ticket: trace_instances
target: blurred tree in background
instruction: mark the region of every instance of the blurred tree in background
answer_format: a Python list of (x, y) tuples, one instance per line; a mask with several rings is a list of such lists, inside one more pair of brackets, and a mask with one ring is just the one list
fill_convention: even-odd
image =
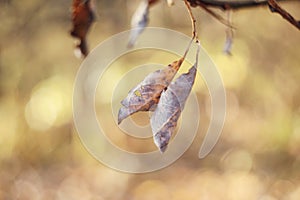
[[(71, 28), (70, 13), (71, 1), (1, 0), (0, 5), (1, 9), (0, 46), (0, 199), (169, 199), (259, 199), (263, 200), (284, 199), (300, 199), (300, 90), (299, 86), (300, 70), (300, 38), (299, 31), (285, 21), (278, 15), (274, 15), (265, 7), (238, 10), (233, 13), (233, 23), (236, 28), (232, 56), (226, 56), (221, 52), (225, 39), (225, 27), (208, 14), (198, 8), (193, 9), (197, 20), (200, 38), (203, 46), (217, 65), (225, 84), (227, 95), (227, 116), (222, 136), (213, 151), (205, 159), (199, 160), (197, 154), (210, 120), (210, 96), (201, 78), (198, 79), (193, 90), (199, 99), (201, 114), (200, 127), (194, 143), (181, 158), (168, 168), (148, 174), (136, 175), (121, 173), (108, 168), (97, 161), (84, 149), (74, 129), (72, 117), (72, 99), (73, 85), (77, 71), (82, 61), (75, 58), (73, 54), (73, 41), (68, 32)], [(130, 139), (119, 131), (111, 117), (111, 85), (133, 66), (147, 62), (167, 64), (176, 56), (150, 50), (146, 56), (144, 52), (137, 52), (133, 57), (119, 58), (104, 76), (101, 85), (106, 87), (98, 88), (96, 99), (97, 114), (109, 132), (111, 140), (123, 148), (139, 152), (145, 152), (156, 149), (151, 138), (142, 142)], [(90, 49), (112, 35), (128, 29), (131, 17), (139, 0), (96, 1), (97, 19), (89, 34), (89, 43)], [(190, 35), (190, 22), (183, 3), (179, 0), (171, 9), (162, 1), (151, 9), (149, 26), (157, 26), (172, 29)], [(281, 4), (298, 19), (300, 18), (300, 2), (292, 1)], [(143, 123), (143, 117), (132, 117), (138, 123)], [(129, 90), (124, 89), (124, 95)]]

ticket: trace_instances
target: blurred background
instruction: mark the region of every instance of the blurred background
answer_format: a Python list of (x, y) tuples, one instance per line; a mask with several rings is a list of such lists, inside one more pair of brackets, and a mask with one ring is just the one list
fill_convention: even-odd
[[(198, 133), (192, 145), (184, 155), (172, 165), (159, 171), (145, 174), (130, 174), (118, 172), (101, 164), (88, 153), (80, 141), (73, 124), (72, 113), (72, 92), (77, 71), (82, 61), (74, 56), (74, 39), (68, 34), (71, 29), (70, 11), (71, 1), (11, 0), (1, 0), (0, 53), (0, 199), (35, 199), (136, 199), (140, 200), (149, 199), (228, 199), (232, 200), (247, 199), (273, 200), (280, 199), (295, 200), (300, 198), (300, 44), (300, 32), (278, 15), (272, 13), (265, 7), (239, 10), (234, 12), (232, 18), (235, 29), (232, 56), (225, 55), (222, 51), (225, 40), (226, 27), (199, 8), (194, 8), (200, 38), (203, 46), (217, 66), (223, 79), (227, 95), (227, 117), (221, 137), (214, 149), (205, 159), (198, 159), (197, 155), (209, 124), (210, 114), (210, 96), (200, 76), (192, 91), (197, 95), (201, 117)], [(160, 52), (140, 52), (119, 59), (104, 76), (96, 95), (97, 113), (99, 118), (106, 119), (104, 128), (110, 131), (112, 141), (123, 148), (138, 152), (145, 152), (156, 149), (151, 138), (143, 141), (134, 140), (120, 131), (113, 121), (111, 108), (112, 84), (116, 81), (133, 66), (147, 62), (169, 63), (178, 57)], [(139, 0), (96, 0), (97, 21), (92, 27), (88, 37), (90, 50), (112, 35), (129, 29), (131, 16), (138, 4)], [(190, 20), (184, 6), (183, 2), (178, 0), (174, 7), (168, 7), (165, 1), (161, 1), (150, 9), (150, 26), (164, 27), (190, 35), (191, 31)], [(300, 2), (292, 1), (281, 4), (298, 19), (300, 19)], [(146, 115), (139, 114), (131, 118), (138, 124), (143, 125), (148, 123)], [(126, 95), (131, 86), (125, 86), (121, 96)]]

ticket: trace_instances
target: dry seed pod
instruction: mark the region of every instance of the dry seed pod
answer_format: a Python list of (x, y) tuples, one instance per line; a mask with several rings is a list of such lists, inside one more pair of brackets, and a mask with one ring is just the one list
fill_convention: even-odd
[(157, 104), (159, 100), (161, 93), (170, 83), (174, 77), (183, 62), (184, 58), (182, 58), (170, 64), (163, 69), (150, 73), (145, 79), (134, 88), (130, 90), (127, 96), (121, 103), (124, 106), (120, 108), (118, 116), (118, 123), (121, 124), (122, 120), (134, 113), (140, 111), (149, 111), (151, 107)]
[(151, 125), (155, 143), (161, 152), (164, 152), (166, 149), (170, 139), (177, 125), (177, 122), (184, 107), (184, 105), (189, 95), (191, 90), (194, 83), (196, 72), (196, 66), (193, 66), (188, 73), (182, 75), (169, 85), (168, 89), (162, 93), (158, 104), (156, 108), (154, 113), (151, 118)]
[(179, 119), (180, 115), (184, 108), (185, 103), (191, 91), (192, 87), (194, 83), (197, 70), (199, 49), (199, 45), (198, 47), (196, 59), (196, 63), (189, 69), (189, 72), (181, 75), (173, 82), (169, 86), (166, 91), (162, 92), (159, 102), (150, 120), (154, 139), (154, 142), (159, 149), (163, 153), (166, 149), (170, 139), (176, 128), (178, 119)]

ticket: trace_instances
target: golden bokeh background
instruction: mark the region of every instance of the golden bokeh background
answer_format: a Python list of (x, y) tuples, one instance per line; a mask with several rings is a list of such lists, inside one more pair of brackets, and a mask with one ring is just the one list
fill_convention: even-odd
[[(225, 55), (222, 51), (225, 40), (226, 27), (198, 8), (193, 9), (196, 16), (199, 35), (203, 46), (217, 66), (223, 79), (227, 95), (227, 117), (221, 137), (214, 149), (206, 158), (199, 160), (197, 155), (210, 119), (210, 96), (204, 83), (199, 76), (193, 90), (197, 96), (201, 113), (200, 128), (192, 145), (184, 155), (172, 165), (159, 171), (145, 174), (130, 174), (118, 172), (101, 164), (88, 153), (80, 141), (73, 124), (72, 113), (72, 96), (76, 73), (82, 61), (73, 55), (74, 43), (68, 32), (71, 28), (70, 13), (71, 1), (3, 0), (0, 3), (1, 10), (0, 43), (0, 199), (59, 199), (100, 199), (130, 199), (142, 200), (165, 199), (178, 200), (183, 199), (274, 200), (279, 199), (296, 200), (300, 197), (300, 34), (298, 30), (282, 19), (279, 15), (273, 14), (265, 7), (239, 10), (233, 13), (233, 23), (236, 28), (232, 52), (232, 56)], [(108, 137), (116, 144), (123, 148), (138, 152), (153, 151), (155, 147), (151, 139), (140, 141), (121, 133), (113, 121), (111, 110), (112, 86), (133, 66), (149, 62), (167, 64), (177, 57), (159, 52), (145, 51), (123, 57), (116, 61), (104, 75), (97, 90), (96, 99), (97, 114), (105, 129), (110, 131)], [(112, 35), (130, 29), (130, 18), (139, 1), (135, 0), (96, 1), (97, 20), (87, 37), (91, 49)], [(169, 28), (189, 35), (191, 31), (190, 20), (182, 2), (178, 0), (175, 6), (169, 8), (163, 0), (150, 10), (150, 26)], [(292, 1), (281, 4), (298, 19), (300, 19), (300, 2)], [(142, 114), (131, 118), (138, 124), (143, 125), (147, 116)], [(130, 88), (130, 84), (121, 88), (125, 95)], [(188, 64), (181, 71), (186, 71)], [(196, 116), (190, 115), (191, 121)]]

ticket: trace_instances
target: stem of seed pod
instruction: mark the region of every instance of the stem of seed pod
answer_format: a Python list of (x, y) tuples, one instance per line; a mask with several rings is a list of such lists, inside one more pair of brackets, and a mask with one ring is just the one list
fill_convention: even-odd
[(198, 40), (198, 36), (196, 28), (196, 21), (191, 9), (190, 5), (187, 0), (184, 0), (184, 2), (188, 11), (192, 24), (192, 39), (193, 39), (197, 38), (195, 39)]
[(190, 49), (192, 43), (194, 39), (195, 38), (192, 38), (189, 43), (187, 48), (183, 56), (183, 58), (184, 60), (186, 56)]
[(198, 64), (198, 60), (200, 49), (200, 42), (197, 38), (196, 40), (197, 47), (196, 58), (195, 66), (197, 69)]

